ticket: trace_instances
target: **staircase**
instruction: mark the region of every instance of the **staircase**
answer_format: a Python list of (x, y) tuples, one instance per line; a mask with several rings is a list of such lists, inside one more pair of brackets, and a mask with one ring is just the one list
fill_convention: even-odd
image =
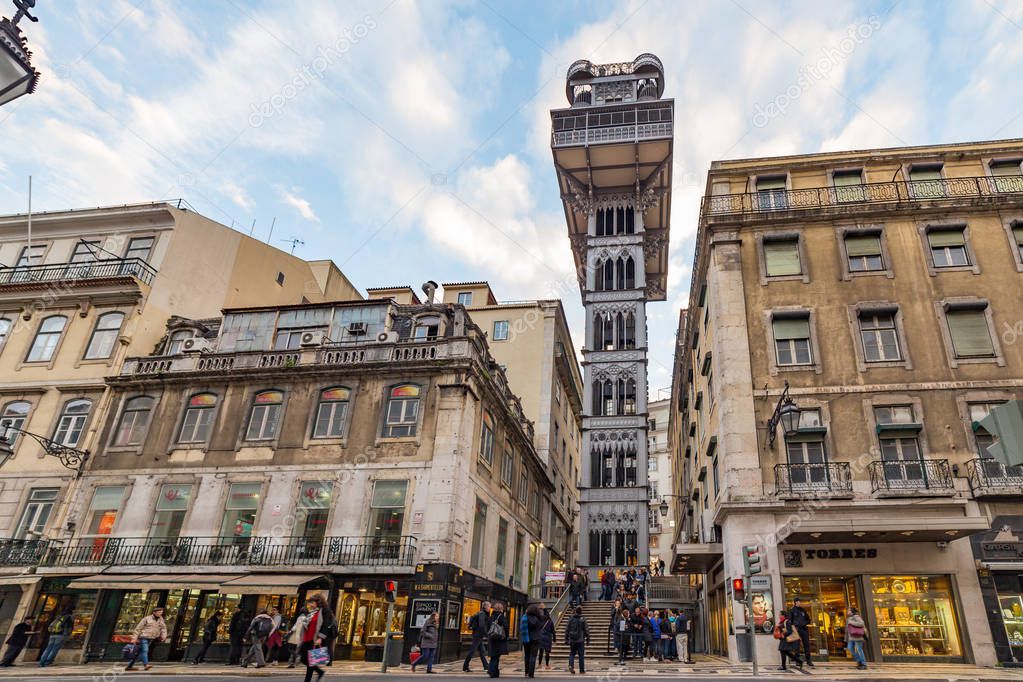
[[(591, 659), (595, 662), (617, 660), (617, 653), (611, 648), (609, 636), (610, 630), (612, 603), (605, 601), (587, 601), (582, 603), (583, 615), (587, 622), (590, 632), (590, 644), (586, 649), (587, 661)], [(574, 612), (573, 608), (566, 608), (559, 618), (556, 624), (556, 641), (552, 649), (551, 655), (552, 659), (567, 659), (569, 654), (569, 646), (564, 640), (565, 630), (569, 619)]]

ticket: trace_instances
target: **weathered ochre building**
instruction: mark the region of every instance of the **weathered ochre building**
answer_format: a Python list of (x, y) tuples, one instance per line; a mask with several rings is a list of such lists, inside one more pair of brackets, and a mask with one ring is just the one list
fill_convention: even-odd
[[(706, 574), (702, 627), (711, 651), (740, 657), (734, 630), (749, 619), (730, 594), (730, 579), (742, 575), (742, 546), (756, 544), (764, 555), (771, 588), (756, 591), (752, 620), (761, 659), (778, 655), (769, 629), (776, 613), (798, 596), (811, 613), (812, 652), (819, 658), (843, 659), (844, 621), (852, 606), (863, 611), (869, 628), (868, 658), (875, 661), (965, 661), (985, 664), (1023, 659), (1021, 564), (1012, 562), (1023, 525), (1023, 478), (990, 459), (991, 436), (978, 424), (995, 405), (1020, 397), (1023, 390), (1023, 345), (1018, 343), (1023, 306), (1023, 140), (988, 142), (713, 162), (701, 211), (691, 295), (678, 340), (671, 431), (680, 464), (681, 519), (675, 547), (675, 570)], [(800, 411), (791, 424), (775, 417), (788, 398)]]

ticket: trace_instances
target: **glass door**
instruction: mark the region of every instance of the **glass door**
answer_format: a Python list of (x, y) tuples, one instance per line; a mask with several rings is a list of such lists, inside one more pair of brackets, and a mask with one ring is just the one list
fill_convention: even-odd
[(168, 595), (167, 603), (168, 625), (171, 623), (170, 608), (175, 607), (176, 624), (170, 635), (170, 649), (167, 660), (175, 661), (182, 660), (190, 643), (195, 640), (194, 633), (200, 593), (195, 590), (182, 593), (173, 592)]
[(784, 578), (785, 590), (785, 609), (789, 609), (796, 598), (800, 599), (803, 607), (808, 611), (810, 618), (809, 630), (811, 651), (815, 658), (824, 660), (837, 659), (846, 659), (848, 655), (845, 646), (845, 625), (849, 608), (858, 608), (861, 602), (857, 590), (855, 578), (843, 577), (790, 576)]

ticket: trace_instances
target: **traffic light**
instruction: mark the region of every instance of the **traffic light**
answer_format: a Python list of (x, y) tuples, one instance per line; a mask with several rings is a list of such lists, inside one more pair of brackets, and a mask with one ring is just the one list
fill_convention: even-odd
[(384, 582), (385, 600), (389, 603), (395, 603), (396, 599), (397, 586), (397, 582), (393, 580), (387, 580)]
[(758, 546), (743, 546), (743, 556), (745, 575), (750, 576), (758, 574), (762, 572), (762, 556), (760, 555)]
[(745, 593), (745, 579), (741, 577), (733, 578), (732, 585), (733, 598), (737, 601), (744, 602), (746, 598)]

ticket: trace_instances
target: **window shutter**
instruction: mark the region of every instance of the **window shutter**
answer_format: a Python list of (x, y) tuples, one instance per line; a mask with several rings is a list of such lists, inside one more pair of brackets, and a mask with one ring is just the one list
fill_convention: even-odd
[(935, 167), (926, 167), (912, 168), (910, 172), (910, 177), (911, 181), (926, 181), (941, 180), (941, 166)]
[(845, 243), (848, 256), (854, 257), (859, 256), (874, 256), (881, 255), (880, 237), (876, 235), (859, 235), (855, 236), (846, 236)]
[(1013, 234), (1017, 245), (1023, 245), (1023, 225), (1018, 225), (1013, 227)]
[(965, 245), (965, 238), (963, 229), (957, 229), (953, 230), (933, 230), (928, 232), (928, 240), (931, 247), (938, 247), (961, 246)]
[(994, 350), (984, 310), (969, 309), (971, 310), (952, 310), (947, 313), (946, 317), (956, 356), (961, 357), (988, 356), (994, 355)]
[(782, 190), (786, 189), (786, 178), (783, 176), (778, 176), (774, 177), (757, 178), (757, 191), (776, 190)]
[(766, 265), (767, 275), (772, 276), (797, 275), (801, 274), (801, 268), (799, 259), (798, 244), (797, 240), (787, 240), (775, 241), (765, 241), (763, 246)]
[(809, 330), (809, 318), (805, 317), (797, 317), (795, 318), (775, 318), (773, 321), (774, 334), (775, 340), (802, 339), (809, 339), (810, 335)]
[(1023, 170), (1021, 170), (1021, 163), (1018, 161), (1006, 161), (1004, 162), (997, 162), (990, 165), (991, 174), (994, 176), (1018, 176), (1023, 175)]
[(834, 185), (837, 187), (842, 187), (855, 186), (863, 184), (862, 179), (862, 174), (858, 171), (851, 171), (849, 172), (836, 172), (833, 176)]

